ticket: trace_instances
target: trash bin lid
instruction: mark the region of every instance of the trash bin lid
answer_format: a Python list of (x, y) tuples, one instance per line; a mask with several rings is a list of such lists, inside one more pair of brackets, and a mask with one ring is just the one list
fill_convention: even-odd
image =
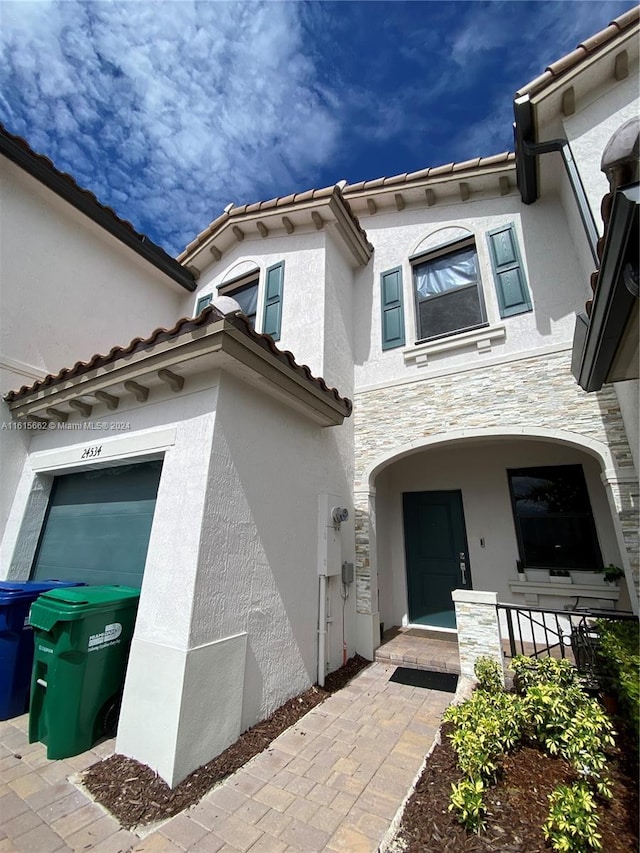
[(140, 590), (135, 588), (113, 585), (106, 585), (102, 586), (86, 586), (81, 588), (51, 589), (40, 596), (38, 603), (54, 608), (60, 612), (62, 618), (79, 618), (88, 611), (106, 609), (127, 603), (131, 604), (140, 597)]
[(33, 628), (50, 631), (56, 623), (80, 620), (92, 613), (126, 607), (137, 606), (140, 593), (139, 589), (121, 586), (87, 586), (80, 588), (58, 589), (43, 593), (31, 606), (29, 621)]
[(55, 588), (59, 588), (84, 586), (83, 582), (57, 580), (51, 579), (52, 580), (34, 581), (6, 581), (0, 582), (0, 605), (6, 605), (20, 600), (29, 599), (35, 599), (41, 594)]

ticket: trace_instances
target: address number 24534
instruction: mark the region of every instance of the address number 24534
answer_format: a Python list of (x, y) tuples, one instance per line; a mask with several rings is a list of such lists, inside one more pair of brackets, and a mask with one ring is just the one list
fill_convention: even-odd
[(81, 459), (93, 458), (99, 456), (102, 450), (102, 446), (91, 446), (84, 449), (81, 456)]

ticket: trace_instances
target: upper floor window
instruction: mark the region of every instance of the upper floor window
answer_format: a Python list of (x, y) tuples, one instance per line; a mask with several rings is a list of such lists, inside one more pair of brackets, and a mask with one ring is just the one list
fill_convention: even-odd
[(258, 300), (259, 278), (259, 274), (256, 272), (230, 283), (219, 287), (218, 291), (219, 295), (229, 296), (238, 302), (243, 313), (248, 319), (252, 327), (255, 329)]
[[(409, 258), (415, 314), (416, 343), (426, 342), (443, 337), (489, 326), (489, 316), (496, 314), (495, 307), (487, 314), (486, 301), (496, 304), (501, 319), (533, 310), (519, 248), (515, 225), (507, 223), (486, 233), (486, 249), (479, 254), (475, 236), (466, 228), (454, 226), (435, 232), (423, 241), (413, 257)], [(403, 265), (381, 272), (380, 279), (382, 350), (389, 350), (405, 345), (405, 292), (403, 282)], [(434, 244), (440, 237), (444, 242)]]
[[(267, 268), (261, 284), (260, 270), (255, 268), (219, 285), (217, 289), (218, 295), (231, 297), (238, 303), (242, 312), (247, 318), (252, 328), (272, 336), (275, 341), (280, 339), (282, 315), (284, 268), (284, 260)], [(199, 298), (196, 305), (196, 315), (212, 302), (213, 294), (207, 293)], [(258, 311), (260, 311), (261, 322), (259, 322)]]
[(412, 264), (416, 313), (416, 326), (418, 339), (422, 340), (474, 328), (487, 323), (481, 287), (475, 242), (472, 237), (443, 248), (424, 259), (414, 259)]

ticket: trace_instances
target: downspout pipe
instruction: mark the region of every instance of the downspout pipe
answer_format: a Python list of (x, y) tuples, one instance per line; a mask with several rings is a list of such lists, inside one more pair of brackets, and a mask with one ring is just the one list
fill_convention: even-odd
[(566, 138), (559, 138), (537, 143), (533, 142), (534, 130), (531, 102), (528, 95), (514, 100), (514, 111), (515, 115), (514, 132), (518, 189), (524, 204), (531, 204), (539, 198), (537, 168), (537, 157), (546, 153), (559, 152), (561, 156), (585, 231), (595, 268), (599, 268), (599, 260), (597, 252), (597, 245), (599, 237), (596, 225), (577, 166)]
[(327, 624), (326, 600), (327, 582), (327, 575), (319, 575), (319, 605), (318, 628), (318, 686), (323, 687), (325, 682), (326, 660), (326, 646)]

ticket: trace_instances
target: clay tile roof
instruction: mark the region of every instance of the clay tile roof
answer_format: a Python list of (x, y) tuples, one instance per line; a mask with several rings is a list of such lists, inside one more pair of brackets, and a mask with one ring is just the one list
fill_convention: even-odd
[(344, 189), (345, 195), (353, 195), (370, 190), (422, 181), (429, 178), (503, 164), (515, 161), (515, 154), (511, 152), (502, 152), (502, 153), (485, 157), (479, 157), (458, 163), (451, 163), (439, 166), (422, 169), (411, 173), (407, 173), (348, 184)]
[(51, 159), (34, 151), (25, 139), (11, 133), (0, 122), (0, 152), (73, 206), (188, 290), (195, 290), (194, 276), (160, 247), (134, 228), (132, 224), (119, 216), (112, 208), (102, 204), (93, 193), (79, 185), (71, 175), (58, 169)]
[(304, 203), (311, 200), (335, 197), (339, 198), (348, 215), (368, 246), (370, 251), (373, 251), (373, 247), (368, 238), (357, 217), (353, 212), (339, 186), (332, 185), (326, 187), (313, 189), (302, 192), (274, 198), (240, 206), (233, 206), (218, 217), (197, 235), (195, 239), (186, 246), (182, 253), (178, 256), (178, 260), (183, 260), (192, 252), (196, 250), (222, 225), (231, 218), (263, 211), (271, 211), (281, 207), (285, 207)]
[(455, 164), (452, 162), (436, 167), (432, 167), (430, 170), (430, 176), (436, 176), (451, 173)]
[(407, 180), (411, 181), (424, 179), (428, 177), (431, 170), (429, 168), (426, 168), (407, 174)]
[(330, 396), (344, 408), (347, 416), (351, 415), (352, 405), (351, 399), (341, 396), (336, 388), (330, 388), (322, 378), (313, 376), (307, 365), (299, 365), (290, 351), (279, 350), (271, 336), (256, 332), (245, 315), (223, 315), (215, 306), (210, 305), (196, 317), (181, 318), (171, 329), (157, 328), (146, 338), (135, 337), (126, 347), (115, 346), (106, 354), (95, 354), (86, 362), (78, 361), (70, 368), (64, 368), (55, 374), (50, 374), (28, 386), (23, 386), (17, 390), (8, 392), (4, 397), (5, 402), (11, 403), (36, 392), (70, 380), (123, 358), (145, 350), (163, 342), (176, 339), (183, 334), (219, 321), (225, 320), (306, 380), (324, 393)]
[(470, 160), (464, 161), (458, 163), (454, 163), (452, 171), (454, 172), (463, 171), (470, 169), (477, 168), (480, 163), (480, 156)]
[(516, 97), (536, 94), (544, 89), (547, 85), (578, 65), (620, 35), (638, 24), (640, 17), (640, 6), (636, 6), (613, 20), (607, 27), (580, 43), (573, 51), (547, 66), (544, 72), (516, 92)]

